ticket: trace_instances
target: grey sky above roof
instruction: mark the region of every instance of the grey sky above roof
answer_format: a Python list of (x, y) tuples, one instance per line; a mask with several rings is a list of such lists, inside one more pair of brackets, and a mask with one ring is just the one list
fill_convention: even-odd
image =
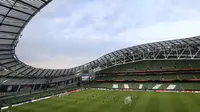
[(145, 1), (125, 0), (54, 0), (39, 13), (38, 13), (28, 25), (22, 33), (23, 35), (18, 44), (16, 51), (18, 58), (29, 65), (45, 68), (69, 68), (89, 62), (105, 54), (122, 48), (150, 42), (181, 38), (200, 35), (200, 9), (198, 5), (200, 2), (199, 0), (194, 0), (190, 1), (186, 0), (149, 0)]

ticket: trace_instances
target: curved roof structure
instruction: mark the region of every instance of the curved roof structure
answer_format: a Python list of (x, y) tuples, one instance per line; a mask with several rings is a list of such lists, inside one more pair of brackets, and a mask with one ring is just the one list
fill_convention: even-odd
[(22, 31), (31, 19), (46, 5), (52, 1), (50, 0), (1, 0), (0, 3), (0, 77), (7, 78), (5, 77), (20, 78), (30, 78), (35, 77), (39, 78), (50, 77), (59, 77), (73, 75), (80, 71), (97, 70), (103, 69), (108, 67), (126, 63), (133, 62), (138, 60), (153, 59), (192, 59), (200, 57), (200, 37), (194, 37), (175, 40), (165, 41), (146, 44), (134, 46), (118, 50), (107, 54), (97, 59), (77, 67), (66, 69), (48, 69), (36, 68), (28, 65), (20, 61), (17, 57), (15, 53), (15, 48), (20, 38), (20, 35)]

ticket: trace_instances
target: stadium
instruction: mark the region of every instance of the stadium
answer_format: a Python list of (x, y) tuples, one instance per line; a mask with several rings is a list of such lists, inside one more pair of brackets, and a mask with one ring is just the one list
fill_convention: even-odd
[(0, 3), (0, 107), (2, 112), (45, 112), (43, 111), (56, 112), (72, 111), (79, 112), (135, 112), (198, 112), (200, 108), (200, 45), (200, 36), (181, 39), (172, 40), (149, 43), (134, 46), (118, 50), (104, 55), (95, 60), (73, 68), (65, 69), (50, 69), (36, 68), (28, 65), (19, 60), (15, 53), (15, 49), (20, 38), (21, 33), (31, 19), (43, 8), (51, 2), (51, 0), (1, 0)]

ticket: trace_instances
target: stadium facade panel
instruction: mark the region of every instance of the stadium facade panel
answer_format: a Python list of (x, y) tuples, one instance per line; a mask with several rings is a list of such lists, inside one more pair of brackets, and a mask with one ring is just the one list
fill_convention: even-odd
[[(15, 48), (21, 36), (21, 33), (31, 19), (46, 5), (52, 1), (50, 0), (1, 0), (0, 3), (0, 74), (1, 80), (8, 84), (16, 81), (13, 80), (24, 79), (21, 83), (26, 82), (30, 82), (33, 78), (39, 82), (43, 79), (45, 80), (49, 78), (53, 78), (52, 81), (56, 81), (65, 80), (74, 77), (78, 72), (83, 71), (87, 71), (91, 70), (96, 71), (106, 69), (106, 68), (122, 64), (135, 62), (142, 60), (157, 60), (180, 59), (200, 59), (200, 36), (188, 38), (173, 40), (157, 42), (139, 45), (126, 48), (115, 51), (102, 56), (97, 59), (87, 63), (73, 68), (65, 69), (50, 69), (36, 68), (31, 66), (24, 63), (18, 59), (15, 53)], [(4, 81), (8, 78), (12, 80)]]

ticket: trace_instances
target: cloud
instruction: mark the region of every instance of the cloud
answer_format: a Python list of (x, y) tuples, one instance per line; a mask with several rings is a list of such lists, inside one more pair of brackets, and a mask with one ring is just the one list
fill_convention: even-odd
[(200, 20), (196, 21), (186, 21), (168, 22), (161, 22), (144, 28), (132, 29), (127, 30), (124, 32), (119, 33), (117, 37), (119, 40), (120, 41), (123, 36), (123, 41), (127, 42), (135, 40), (134, 41), (134, 43), (138, 45), (138, 44), (142, 44), (151, 42), (160, 41), (170, 40), (174, 39), (178, 39), (182, 38), (191, 37), (195, 36), (200, 35), (200, 31), (198, 30), (200, 27)]
[(85, 63), (85, 60), (89, 60), (89, 59), (81, 57), (71, 57), (60, 55), (61, 56), (56, 55), (58, 56), (53, 56), (50, 58), (46, 57), (48, 58), (43, 58), (43, 59), (41, 64), (41, 61), (29, 60), (30, 63), (36, 67), (40, 67), (40, 66), (44, 68), (53, 69), (58, 68), (67, 69), (73, 67), (79, 66), (81, 62), (82, 63)]
[(23, 32), (23, 37), (21, 38), (16, 51), (19, 58), (26, 63), (35, 67), (54, 68), (68, 68), (86, 63), (112, 51), (127, 47), (145, 43), (173, 39), (195, 36), (200, 34), (199, 27), (200, 29), (200, 8), (198, 7), (199, 1), (188, 2), (187, 0), (178, 1), (168, 0), (149, 0), (145, 1), (123, 0), (58, 0), (51, 3), (46, 7), (28, 24), (26, 29)]

